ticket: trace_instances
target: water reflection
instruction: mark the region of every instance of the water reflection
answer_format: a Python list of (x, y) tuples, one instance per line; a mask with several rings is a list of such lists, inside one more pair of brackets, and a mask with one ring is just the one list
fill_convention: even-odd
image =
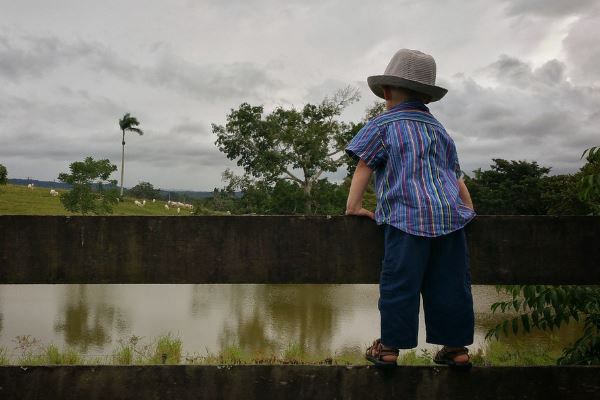
[[(115, 320), (117, 304), (108, 301), (110, 286), (106, 285), (69, 285), (64, 288), (64, 294), (61, 298), (57, 319), (54, 324), (54, 331), (62, 336), (63, 340), (68, 346), (75, 347), (82, 352), (87, 353), (90, 346), (101, 349), (111, 342), (111, 336)], [(126, 330), (127, 323), (122, 317), (116, 327), (117, 332)]]
[(339, 326), (340, 314), (335, 305), (343, 303), (344, 299), (339, 296), (340, 291), (332, 290), (325, 290), (321, 287), (314, 285), (254, 285), (231, 291), (230, 306), (232, 317), (224, 326), (221, 334), (220, 347), (236, 344), (252, 352), (263, 351), (268, 348), (272, 349), (294, 343), (318, 353), (329, 351), (332, 346), (332, 339)]
[[(318, 355), (340, 353), (349, 349), (358, 352), (379, 333), (379, 315), (377, 309), (378, 285), (18, 285), (0, 285), (0, 346), (14, 348), (12, 341), (17, 335), (31, 335), (46, 343), (72, 346), (88, 354), (111, 354), (118, 340), (134, 334), (148, 338), (171, 332), (181, 337), (185, 352), (216, 353), (228, 346), (237, 345), (248, 352), (266, 354), (278, 353), (290, 344), (300, 344), (309, 354)], [(489, 305), (499, 298), (493, 287), (473, 286), (476, 316), (476, 341), (473, 350), (483, 345), (485, 333), (500, 317), (489, 314)], [(426, 348), (423, 319), (421, 314), (420, 347)]]

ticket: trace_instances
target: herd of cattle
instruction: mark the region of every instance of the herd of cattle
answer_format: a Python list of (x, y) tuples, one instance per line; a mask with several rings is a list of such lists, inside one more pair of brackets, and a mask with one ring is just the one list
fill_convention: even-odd
[[(165, 210), (169, 210), (171, 208), (176, 208), (177, 213), (179, 214), (182, 208), (190, 210), (193, 210), (193, 205), (188, 203), (178, 202), (169, 200), (164, 206)], [(144, 207), (146, 204), (146, 200), (138, 201), (140, 200), (134, 200), (134, 204), (140, 207)], [(55, 190), (50, 188), (50, 196), (55, 197), (60, 194)], [(30, 182), (27, 186), (28, 189), (33, 190), (34, 188), (34, 184)], [(156, 203), (156, 199), (152, 199), (152, 203)]]

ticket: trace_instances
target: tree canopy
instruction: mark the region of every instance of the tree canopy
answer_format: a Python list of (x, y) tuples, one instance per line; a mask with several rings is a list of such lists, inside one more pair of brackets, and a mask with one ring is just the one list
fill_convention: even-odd
[(128, 194), (136, 198), (143, 199), (151, 199), (160, 197), (160, 190), (155, 188), (151, 183), (142, 181), (128, 191)]
[(236, 160), (238, 165), (243, 167), (247, 177), (265, 181), (268, 185), (284, 179), (297, 184), (303, 191), (305, 213), (311, 213), (313, 188), (325, 172), (334, 172), (347, 161), (343, 151), (344, 146), (360, 127), (356, 124), (340, 122), (337, 118), (348, 105), (358, 100), (358, 90), (348, 87), (330, 97), (326, 97), (319, 105), (307, 104), (300, 110), (294, 108), (286, 109), (279, 107), (265, 116), (263, 106), (253, 106), (245, 102), (236, 110), (232, 109), (227, 116), (227, 122), (225, 126), (213, 124), (212, 129), (217, 137), (215, 144), (229, 159)]
[(593, 147), (585, 150), (582, 155), (582, 158), (585, 157), (587, 162), (581, 169), (580, 173), (579, 188), (580, 199), (588, 204), (595, 215), (600, 215), (600, 146), (598, 147)]
[(7, 184), (7, 170), (5, 166), (1, 164), (0, 165), (0, 185), (4, 185)]
[[(58, 179), (73, 186), (71, 190), (60, 195), (60, 200), (67, 211), (84, 214), (100, 214), (111, 213), (113, 205), (117, 203), (118, 193), (114, 187), (116, 180), (109, 180), (110, 175), (117, 170), (116, 165), (111, 164), (108, 159), (99, 160), (95, 161), (92, 157), (88, 157), (83, 161), (74, 162), (69, 165), (71, 173), (60, 173)], [(110, 188), (105, 188), (106, 183), (110, 185)]]
[(474, 172), (474, 178), (466, 177), (465, 182), (471, 193), (476, 210), (480, 214), (529, 215), (540, 215), (546, 213), (542, 203), (542, 178), (550, 172), (550, 168), (539, 166), (537, 162), (517, 161), (509, 161), (502, 159), (493, 159), (494, 164), (490, 165), (490, 170), (483, 171), (479, 169)]

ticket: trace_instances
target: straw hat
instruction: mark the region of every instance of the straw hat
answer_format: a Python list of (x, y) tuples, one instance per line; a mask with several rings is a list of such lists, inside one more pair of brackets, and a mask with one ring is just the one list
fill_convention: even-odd
[(436, 64), (434, 58), (430, 55), (421, 52), (417, 50), (401, 49), (393, 56), (386, 69), (383, 75), (368, 76), (367, 81), (369, 86), (373, 93), (379, 97), (384, 98), (382, 86), (387, 86), (398, 87), (412, 90), (419, 93), (422, 93), (430, 97), (432, 102), (439, 100), (447, 93), (447, 89), (435, 85), (436, 73)]

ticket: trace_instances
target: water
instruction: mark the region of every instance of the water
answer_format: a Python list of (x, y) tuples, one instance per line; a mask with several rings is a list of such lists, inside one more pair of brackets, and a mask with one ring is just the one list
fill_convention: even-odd
[[(377, 308), (378, 285), (0, 285), (0, 346), (5, 346), (11, 354), (16, 355), (14, 338), (18, 335), (30, 335), (46, 343), (73, 347), (89, 356), (111, 354), (119, 340), (135, 335), (150, 339), (170, 332), (181, 337), (185, 353), (217, 353), (226, 346), (237, 345), (247, 351), (268, 354), (279, 352), (290, 344), (301, 344), (312, 355), (332, 355), (349, 352), (361, 352), (379, 333), (379, 316)], [(473, 286), (476, 317), (475, 342), (471, 351), (483, 346), (485, 333), (499, 318), (489, 313), (489, 306), (500, 298), (493, 286)], [(423, 316), (421, 312), (419, 348), (432, 348), (425, 341)], [(538, 335), (537, 340), (546, 340)]]

